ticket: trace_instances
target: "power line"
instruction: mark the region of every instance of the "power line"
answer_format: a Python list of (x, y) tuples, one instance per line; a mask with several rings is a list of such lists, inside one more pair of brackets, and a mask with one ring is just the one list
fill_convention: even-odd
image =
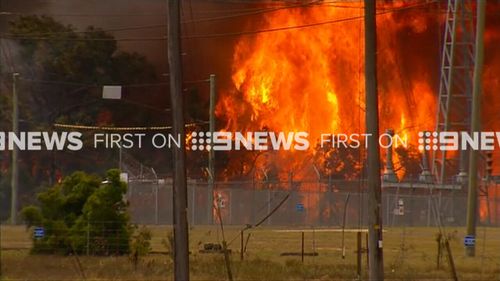
[(14, 12), (4, 11), (0, 13), (1, 16), (36, 16), (38, 15), (56, 17), (150, 17), (154, 16), (163, 17), (167, 15), (165, 14), (52, 14), (48, 13), (38, 14), (19, 12)]
[[(217, 2), (227, 4), (258, 4), (273, 5), (278, 6), (284, 4), (298, 4), (305, 1), (298, 0), (296, 1), (289, 1), (291, 0), (285, 1), (277, 1), (273, 0), (265, 1), (261, 0), (258, 2), (254, 0), (247, 0), (249, 1), (241, 0), (225, 0), (227, 1), (219, 0), (207, 0), (213, 2)], [(338, 0), (335, 2), (341, 2), (345, 0), (343, 0)]]
[[(263, 13), (276, 11), (282, 9), (301, 7), (308, 6), (313, 4), (317, 4), (320, 0), (316, 0), (313, 2), (304, 4), (288, 6), (283, 7), (267, 8), (263, 8), (249, 12), (228, 15), (224, 16), (207, 18), (196, 19), (192, 19), (187, 21), (183, 21), (182, 23), (193, 23), (210, 21), (214, 21), (233, 18), (238, 17), (258, 14)], [(104, 32), (114, 32), (136, 30), (141, 29), (145, 29), (160, 28), (167, 27), (167, 24), (157, 24), (153, 25), (135, 26), (117, 28), (102, 30)], [(37, 36), (51, 35), (58, 34), (77, 34), (81, 33), (84, 34), (89, 32), (87, 31), (79, 31), (70, 30), (66, 31), (53, 32), (35, 33), (30, 33)], [(10, 14), (12, 13), (6, 12), (1, 13), (3, 14), (7, 13)], [(25, 36), (31, 34), (29, 33), (23, 35)]]
[(125, 41), (163, 41), (167, 40), (167, 36), (159, 37), (148, 37), (136, 38), (138, 37), (132, 38), (61, 38), (47, 37), (23, 36), (8, 34), (1, 34), (0, 38), (18, 40), (27, 40), (50, 41), (105, 41), (118, 41), (116, 42)]
[(82, 86), (93, 86), (97, 87), (99, 85), (94, 84), (82, 83), (77, 82), (59, 81), (42, 80), (38, 80), (25, 78), (23, 78), (22, 77), (18, 79), (24, 81), (28, 82), (44, 84), (56, 84), (63, 85)]
[[(195, 20), (184, 21), (181, 23), (187, 23), (209, 21), (219, 20), (233, 18), (242, 16), (253, 15), (263, 13), (276, 11), (277, 10), (293, 8), (310, 6), (319, 4), (322, 5), (328, 4), (331, 7), (338, 7), (345, 8), (350, 6), (343, 5), (335, 6), (334, 3), (338, 3), (338, 1), (329, 1), (320, 3), (321, 0), (316, 0), (309, 3), (303, 3), (291, 5), (267, 8), (263, 8), (235, 9), (229, 9), (230, 12), (240, 12), (240, 13), (217, 17), (206, 18), (202, 18)], [(164, 17), (167, 14), (44, 14), (36, 14), (16, 12), (0, 12), (0, 15), (15, 16), (36, 16), (40, 15), (42, 16), (65, 17), (129, 17), (152, 16), (160, 16)], [(215, 13), (228, 12), (228, 9), (221, 10), (212, 10), (207, 12)], [(157, 27), (155, 26), (146, 26), (146, 28), (153, 27)]]
[(122, 84), (114, 82), (100, 84), (92, 83), (84, 83), (74, 82), (62, 81), (40, 80), (23, 78), (19, 79), (21, 80), (34, 83), (45, 84), (67, 85), (72, 86), (86, 86), (90, 88), (98, 88), (102, 87), (106, 85), (117, 85), (122, 87), (123, 88), (132, 88), (149, 87), (166, 85), (170, 84), (167, 82), (147, 83), (139, 84)]
[[(215, 10), (210, 10), (196, 11), (195, 14), (214, 14), (226, 12), (238, 12), (242, 14), (235, 14), (217, 17), (210, 17), (190, 20), (181, 22), (184, 24), (188, 23), (210, 21), (226, 19), (249, 15), (271, 12), (278, 10), (306, 6), (313, 6), (312, 2), (307, 4), (304, 4), (280, 7), (266, 8), (233, 9)], [(95, 18), (104, 17), (165, 17), (165, 14), (52, 14), (46, 13), (40, 14), (17, 12), (7, 12), (0, 12), (0, 16), (39, 16), (62, 17), (97, 17)], [(329, 7), (351, 9), (363, 9), (363, 6), (355, 6), (343, 4), (334, 4), (339, 2), (335, 1), (331, 3), (325, 2), (318, 4), (313, 4), (324, 7)], [(447, 12), (444, 8), (436, 11), (431, 11), (434, 13), (438, 13), (443, 14)], [(143, 28), (151, 28), (158, 27), (158, 25), (148, 25)], [(83, 33), (86, 31), (76, 31), (75, 32)], [(496, 14), (499, 12), (487, 12), (490, 13)], [(385, 9), (378, 9), (379, 11), (383, 11)], [(135, 26), (130, 28), (135, 29)]]
[[(345, 22), (363, 19), (364, 17), (362, 14), (361, 16), (357, 16), (340, 19), (308, 24), (287, 27), (273, 28), (261, 30), (251, 31), (246, 31), (229, 33), (192, 35), (185, 36), (184, 39), (212, 38), (245, 35), (252, 35), (262, 33), (282, 31), (312, 27), (318, 26), (335, 23)], [(376, 14), (377, 16), (386, 14), (415, 8), (437, 2), (437, 0), (432, 1), (398, 8), (390, 9), (385, 10)]]
[(308, 7), (319, 4), (321, 5), (328, 2), (326, 2), (320, 3), (321, 0), (315, 0), (315, 1), (308, 3), (297, 4), (288, 6), (280, 7), (266, 8), (259, 10), (252, 11), (250, 12), (233, 14), (224, 16), (208, 18), (204, 18), (188, 21), (183, 21), (184, 24), (189, 23), (206, 22), (211, 21), (215, 21), (233, 18), (245, 16), (255, 15), (265, 13), (273, 12), (284, 9), (301, 8)]
[[(244, 35), (252, 35), (262, 33), (299, 29), (324, 25), (329, 24), (359, 20), (363, 18), (363, 16), (354, 16), (345, 18), (326, 21), (308, 24), (284, 27), (265, 29), (261, 30), (247, 31), (223, 33), (207, 34), (199, 34), (183, 36), (182, 39), (218, 38), (223, 37), (230, 37)], [(15, 35), (11, 34), (2, 34), (0, 37), (8, 39), (27, 40), (42, 40), (65, 41), (160, 41), (167, 40), (167, 36), (157, 37), (129, 38), (57, 38), (38, 36)], [(377, 16), (395, 12), (398, 12), (421, 7), (427, 5), (432, 4), (437, 2), (437, 0), (396, 8), (386, 9), (378, 13)], [(118, 28), (106, 30), (99, 30), (105, 32), (122, 31), (129, 30), (151, 28), (163, 27), (166, 25), (161, 24), (155, 25)], [(83, 32), (71, 31), (67, 31), (74, 33), (81, 33)], [(57, 33), (49, 33), (52, 34), (59, 34)]]
[(148, 25), (132, 26), (116, 28), (105, 29), (85, 30), (79, 31), (75, 30), (57, 31), (51, 32), (35, 33), (37, 32), (27, 33), (23, 34), (23, 36), (27, 36), (31, 35), (42, 36), (57, 35), (68, 34), (72, 35), (73, 34), (87, 34), (93, 32), (118, 32), (122, 31), (141, 30), (145, 29), (162, 28), (168, 26), (165, 24), (155, 24), (153, 25)]
[[(122, 88), (149, 87), (169, 85), (169, 82), (144, 83), (132, 84), (122, 84), (114, 82), (106, 83), (88, 83), (70, 82), (66, 81), (48, 80), (39, 80), (35, 79), (19, 78), (19, 80), (35, 83), (48, 84), (70, 85), (79, 86), (85, 86), (99, 88), (103, 86), (110, 85), (115, 85), (122, 86)], [(188, 80), (182, 82), (185, 84), (192, 84), (205, 83), (209, 82), (209, 79), (200, 79), (196, 80)]]

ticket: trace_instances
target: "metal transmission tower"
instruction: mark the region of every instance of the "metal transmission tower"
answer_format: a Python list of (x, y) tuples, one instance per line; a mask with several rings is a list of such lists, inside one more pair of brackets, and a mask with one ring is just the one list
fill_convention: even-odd
[[(472, 9), (473, 0), (448, 0), (443, 44), (441, 68), (437, 115), (436, 132), (449, 131), (470, 131), (470, 126), (471, 97), (472, 89), (472, 74), (474, 66), (474, 19)], [(447, 159), (446, 151), (434, 150), (433, 155), (433, 171), (439, 184), (445, 183), (446, 172), (452, 168), (456, 168), (458, 163), (460, 162), (460, 174), (465, 177), (467, 169), (467, 151), (460, 155), (460, 161), (456, 157), (453, 159)]]

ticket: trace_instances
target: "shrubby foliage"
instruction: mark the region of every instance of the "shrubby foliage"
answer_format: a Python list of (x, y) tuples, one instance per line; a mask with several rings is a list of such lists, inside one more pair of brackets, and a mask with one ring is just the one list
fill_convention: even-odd
[(136, 270), (139, 262), (140, 258), (149, 254), (152, 249), (151, 244), (152, 232), (144, 226), (141, 228), (136, 228), (137, 235), (135, 234), (131, 243), (131, 247), (130, 258)]
[(94, 175), (89, 175), (82, 172), (76, 172), (68, 176), (64, 180), (45, 191), (41, 192), (37, 195), (39, 206), (27, 206), (22, 211), (22, 215), (28, 227), (35, 226), (42, 226), (45, 230), (45, 237), (38, 239), (34, 238), (33, 253), (57, 253), (68, 254), (72, 253), (79, 254), (86, 253), (98, 255), (124, 254), (129, 253), (132, 230), (127, 212), (127, 204), (123, 199), (127, 189), (126, 184), (120, 180), (120, 174), (117, 169), (107, 171), (105, 181)]

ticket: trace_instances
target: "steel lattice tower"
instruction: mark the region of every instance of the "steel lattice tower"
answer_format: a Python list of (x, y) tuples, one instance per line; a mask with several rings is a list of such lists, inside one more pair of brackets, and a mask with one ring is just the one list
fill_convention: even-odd
[[(474, 33), (475, 27), (472, 4), (473, 0), (448, 0), (445, 25), (441, 67), (437, 114), (436, 132), (449, 131), (469, 131), (470, 127), (470, 119), (472, 87), (472, 77), (474, 65), (474, 55), (475, 38)], [(446, 181), (446, 172), (460, 163), (461, 172), (465, 171), (467, 162), (466, 151), (459, 157), (447, 158), (446, 151), (433, 150), (433, 172), (438, 182), (442, 184)]]

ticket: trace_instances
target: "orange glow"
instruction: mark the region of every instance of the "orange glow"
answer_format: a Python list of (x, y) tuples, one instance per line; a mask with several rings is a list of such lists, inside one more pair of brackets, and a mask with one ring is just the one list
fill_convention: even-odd
[[(406, 123), (406, 119), (404, 113), (401, 114), (400, 122), (400, 126), (398, 132), (397, 130), (397, 134), (401, 137), (403, 143), (407, 143), (408, 141), (408, 129)], [(395, 145), (396, 149), (399, 145), (402, 145), (398, 142), (396, 142)]]
[(191, 149), (192, 151), (191, 146), (191, 141), (193, 138), (192, 132), (186, 132), (185, 142), (185, 146), (186, 150), (190, 151)]
[[(311, 144), (310, 153), (282, 151), (273, 157), (284, 174), (292, 170), (297, 178), (302, 174), (293, 170), (306, 164), (321, 134), (334, 133), (364, 133), (364, 125), (364, 33), (362, 20), (341, 22), (312, 27), (261, 33), (254, 36), (242, 36), (236, 44), (233, 56), (233, 89), (225, 89), (217, 106), (217, 115), (227, 121), (225, 129), (229, 131), (253, 131), (265, 129), (272, 131), (308, 131)], [(413, 32), (420, 33), (428, 30), (425, 16), (413, 16), (409, 21), (396, 21), (391, 12), (377, 17), (379, 29), (379, 76), (383, 81), (379, 85), (380, 131), (391, 128), (410, 144), (417, 144), (417, 131), (432, 130), (434, 126), (436, 99), (426, 73), (420, 73), (411, 77), (411, 84), (401, 75), (395, 39), (401, 30), (411, 28)], [(345, 2), (341, 8), (325, 4), (302, 8), (284, 9), (264, 15), (259, 29), (268, 29), (322, 22), (330, 20), (357, 17), (363, 15), (358, 2)]]

